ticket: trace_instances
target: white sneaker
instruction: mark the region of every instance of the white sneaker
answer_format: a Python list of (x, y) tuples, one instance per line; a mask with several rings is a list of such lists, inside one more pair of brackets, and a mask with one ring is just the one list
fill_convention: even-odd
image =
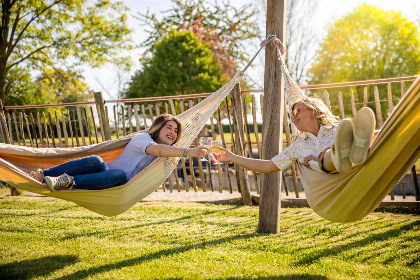
[(48, 189), (53, 192), (68, 188), (69, 187), (72, 185), (71, 178), (65, 173), (57, 177), (44, 176), (46, 177), (44, 179)]
[(353, 125), (351, 120), (347, 119), (343, 119), (339, 124), (336, 129), (334, 133), (334, 137), (333, 144), (331, 148), (331, 158), (335, 167), (338, 172), (343, 173), (347, 173), (351, 170), (352, 164), (349, 158), (350, 150), (352, 146), (353, 142)]
[(349, 158), (352, 163), (357, 164), (362, 164), (366, 159), (370, 146), (371, 140), (373, 136), (375, 127), (375, 117), (373, 111), (368, 107), (362, 107), (358, 112), (355, 119), (353, 127), (354, 139), (350, 152)]
[(35, 171), (31, 171), (29, 174), (29, 176), (37, 181), (42, 182), (43, 182), (44, 178), (44, 176), (42, 170), (37, 172)]

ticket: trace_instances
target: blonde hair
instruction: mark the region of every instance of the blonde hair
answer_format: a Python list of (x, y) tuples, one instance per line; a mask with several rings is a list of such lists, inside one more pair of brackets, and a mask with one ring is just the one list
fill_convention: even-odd
[(309, 109), (313, 111), (313, 115), (317, 121), (319, 125), (319, 126), (332, 125), (339, 123), (340, 119), (339, 117), (333, 115), (332, 113), (322, 100), (321, 100), (317, 98), (310, 97), (306, 97), (306, 98), (299, 99), (294, 102), (291, 106), (291, 111), (293, 111), (294, 107), (298, 104), (300, 104)]
[(181, 127), (181, 123), (179, 119), (172, 115), (168, 114), (162, 114), (154, 120), (148, 131), (149, 134), (154, 141), (157, 142), (158, 140), (160, 130), (165, 126), (167, 122), (172, 121), (173, 121), (178, 124), (177, 125), (177, 130), (178, 130), (176, 139), (174, 143), (178, 141), (181, 136), (181, 131), (182, 133)]

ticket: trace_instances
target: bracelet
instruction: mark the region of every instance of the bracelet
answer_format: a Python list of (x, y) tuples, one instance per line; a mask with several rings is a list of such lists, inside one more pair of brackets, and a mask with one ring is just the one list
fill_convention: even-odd
[(187, 156), (188, 149), (186, 148), (183, 149), (182, 157), (186, 158)]

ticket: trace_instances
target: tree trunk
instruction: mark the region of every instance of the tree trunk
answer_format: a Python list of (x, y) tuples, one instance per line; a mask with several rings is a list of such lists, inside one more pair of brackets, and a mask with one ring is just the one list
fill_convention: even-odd
[(0, 64), (0, 99), (3, 103), (3, 104), (5, 103), (6, 91), (6, 75), (7, 77), (6, 65), (3, 65), (3, 61), (0, 60), (1, 61)]
[(12, 8), (10, 0), (2, 0), (2, 16), (1, 21), (2, 19), (0, 30), (1, 35), (0, 36), (0, 99), (4, 104), (6, 93), (6, 86), (7, 66), (7, 62), (8, 58), (7, 51), (9, 44), (9, 33), (10, 25), (9, 27), (11, 12), (11, 8)]
[[(275, 48), (272, 44), (266, 46), (265, 59), (264, 97), (263, 128), (263, 148), (262, 155), (264, 159), (270, 159), (280, 153), (282, 149), (283, 120), (284, 84), (279, 62), (276, 55)], [(264, 174), (261, 187), (259, 210), (259, 223), (258, 232), (262, 232), (279, 233), (280, 207), (280, 185), (281, 171), (276, 173)], [(267, 34), (276, 34), (281, 41), (285, 44), (285, 22), (287, 6), (287, 0), (267, 0)]]

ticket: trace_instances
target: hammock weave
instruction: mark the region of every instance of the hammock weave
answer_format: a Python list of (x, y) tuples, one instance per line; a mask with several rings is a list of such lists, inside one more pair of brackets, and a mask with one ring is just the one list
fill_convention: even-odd
[[(93, 145), (74, 148), (33, 148), (0, 143), (0, 180), (14, 187), (32, 192), (68, 200), (93, 211), (106, 216), (114, 216), (122, 213), (154, 191), (165, 182), (176, 166), (180, 158), (173, 157), (169, 158), (159, 157), (127, 183), (121, 186), (103, 190), (64, 190), (57, 192), (50, 192), (45, 186), (28, 176), (27, 171), (39, 168), (45, 169), (70, 160), (91, 155), (99, 155), (108, 163), (115, 159), (123, 150), (125, 146), (137, 133), (122, 138)], [(234, 87), (242, 79), (242, 72), (238, 72), (226, 85), (193, 107), (177, 116), (180, 120), (182, 125), (182, 136), (176, 144), (177, 147), (188, 148), (197, 136), (211, 116)]]
[[(355, 167), (349, 174), (329, 174), (312, 170), (298, 161), (297, 166), (301, 176), (306, 198), (310, 207), (319, 215), (328, 220), (339, 222), (350, 222), (360, 220), (374, 210), (389, 193), (397, 183), (419, 159), (420, 155), (420, 75), (404, 95), (386, 121), (372, 144), (366, 163)], [(307, 96), (291, 78), (287, 69), (283, 62), (280, 52), (280, 46), (277, 46), (277, 51), (285, 81), (285, 96), (288, 110), (294, 101)], [(292, 123), (292, 132), (295, 138), (298, 134), (294, 125)]]

